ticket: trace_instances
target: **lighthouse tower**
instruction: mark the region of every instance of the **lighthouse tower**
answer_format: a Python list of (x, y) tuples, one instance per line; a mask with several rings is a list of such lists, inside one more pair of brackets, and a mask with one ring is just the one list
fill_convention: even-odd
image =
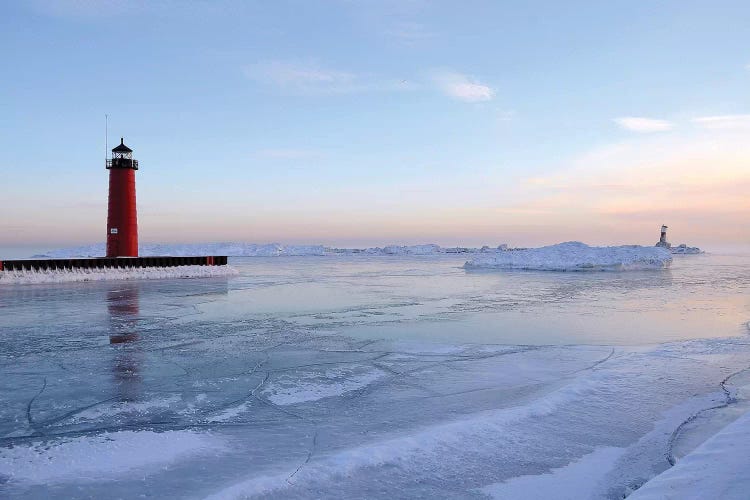
[(112, 150), (112, 158), (106, 161), (106, 167), (109, 171), (109, 188), (106, 257), (138, 257), (138, 237), (135, 180), (135, 172), (138, 168), (138, 161), (133, 159), (131, 149), (126, 146), (121, 137), (121, 143)]
[(662, 225), (660, 235), (660, 239), (658, 243), (655, 245), (658, 247), (671, 248), (671, 244), (667, 241), (667, 232), (668, 226), (664, 225)]

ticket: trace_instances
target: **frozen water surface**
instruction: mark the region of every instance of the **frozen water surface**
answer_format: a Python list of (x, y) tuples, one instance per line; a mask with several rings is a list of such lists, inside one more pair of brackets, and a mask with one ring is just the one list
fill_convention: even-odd
[(670, 270), (590, 273), (465, 270), (462, 256), (359, 256), (232, 258), (238, 277), (0, 286), (0, 496), (16, 498), (100, 498), (145, 496), (159, 498), (392, 498), (397, 497), (548, 498), (621, 498), (685, 457), (694, 457), (708, 438), (733, 421), (739, 426), (748, 407), (750, 352), (747, 323), (750, 318), (750, 257), (707, 255), (676, 257)]

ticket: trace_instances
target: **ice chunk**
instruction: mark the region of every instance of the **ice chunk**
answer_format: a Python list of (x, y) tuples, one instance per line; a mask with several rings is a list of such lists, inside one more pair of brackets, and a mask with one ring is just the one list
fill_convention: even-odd
[(685, 244), (679, 244), (681, 245), (670, 247), (671, 253), (679, 255), (694, 255), (704, 253), (700, 248), (696, 247), (690, 247)]
[(383, 253), (389, 255), (428, 255), (441, 253), (441, 247), (435, 244), (427, 244), (423, 245), (403, 246), (390, 245), (383, 248)]
[(321, 373), (310, 370), (301, 370), (293, 375), (287, 374), (281, 376), (267, 387), (261, 394), (273, 403), (279, 405), (287, 405), (319, 400), (325, 398), (343, 395), (362, 388), (383, 377), (386, 373), (377, 369), (368, 369), (364, 366), (355, 366), (345, 368), (329, 369)]
[(545, 247), (521, 250), (512, 250), (477, 256), (465, 264), (465, 268), (484, 268), (565, 271), (587, 271), (655, 269), (661, 269), (669, 267), (672, 261), (671, 253), (664, 248), (638, 246), (634, 245), (605, 247), (592, 247), (580, 242), (567, 242)]

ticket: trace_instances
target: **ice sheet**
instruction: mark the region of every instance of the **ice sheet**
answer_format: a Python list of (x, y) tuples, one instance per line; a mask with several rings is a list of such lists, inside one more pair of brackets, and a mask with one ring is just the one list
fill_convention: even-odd
[[(616, 273), (466, 272), (461, 256), (358, 256), (329, 259), (310, 257), (232, 259), (240, 275), (229, 279), (95, 282), (0, 288), (0, 491), (9, 498), (209, 497), (486, 498), (486, 493), (521, 490), (544, 492), (555, 483), (598, 498), (620, 498), (669, 468), (669, 449), (679, 460), (720, 428), (693, 417), (743, 408), (750, 355), (747, 326), (750, 285), (750, 260), (705, 255), (677, 260), (668, 271)], [(722, 413), (711, 422), (730, 421)], [(585, 342), (574, 332), (586, 329)], [(578, 484), (585, 471), (590, 481)]]

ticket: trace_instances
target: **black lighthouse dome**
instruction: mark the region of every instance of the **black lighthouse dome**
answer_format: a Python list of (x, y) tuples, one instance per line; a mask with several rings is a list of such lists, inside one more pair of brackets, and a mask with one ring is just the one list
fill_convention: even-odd
[(112, 149), (113, 154), (114, 153), (132, 153), (132, 148), (131, 150), (128, 146), (124, 145), (124, 138), (121, 138), (121, 142), (119, 145)]

